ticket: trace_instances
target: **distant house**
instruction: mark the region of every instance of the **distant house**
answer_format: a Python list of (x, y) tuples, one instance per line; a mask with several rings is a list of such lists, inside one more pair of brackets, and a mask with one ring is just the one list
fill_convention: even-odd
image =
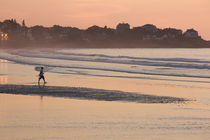
[(100, 32), (104, 29), (103, 28), (95, 25), (90, 27), (86, 30), (88, 31), (95, 32)]
[(196, 30), (192, 29), (188, 29), (184, 34), (184, 37), (189, 38), (199, 38), (198, 32)]
[(153, 33), (157, 31), (158, 30), (156, 26), (151, 24), (148, 24), (141, 26), (142, 29), (148, 32), (153, 32)]
[(87, 40), (85, 41), (89, 40), (89, 41), (91, 40), (96, 41), (100, 41), (105, 40), (109, 38), (109, 35), (110, 29), (105, 26), (106, 27), (100, 27), (95, 25), (90, 27), (86, 30), (86, 33), (83, 40)]
[(122, 33), (126, 32), (130, 30), (130, 25), (127, 23), (121, 23), (117, 25), (116, 29), (117, 33)]
[(177, 29), (173, 28), (166, 28), (160, 31), (161, 33), (159, 34), (163, 34), (160, 36), (167, 36), (167, 38), (172, 38), (173, 39), (179, 37), (183, 36), (182, 35), (182, 30)]

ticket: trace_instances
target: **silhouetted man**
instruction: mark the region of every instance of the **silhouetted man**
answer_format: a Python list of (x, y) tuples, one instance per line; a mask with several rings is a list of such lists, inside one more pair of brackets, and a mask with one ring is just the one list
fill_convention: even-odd
[(43, 79), (44, 81), (44, 83), (46, 83), (44, 75), (44, 71), (43, 70), (44, 68), (42, 66), (40, 71), (38, 83), (40, 83), (40, 80)]

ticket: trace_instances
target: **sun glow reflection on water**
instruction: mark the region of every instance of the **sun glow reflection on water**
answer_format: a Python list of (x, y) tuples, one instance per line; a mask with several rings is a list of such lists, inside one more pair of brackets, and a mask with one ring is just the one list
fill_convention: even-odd
[[(115, 102), (97, 101), (80, 100), (35, 96), (14, 95), (6, 94), (0, 94), (0, 124), (1, 138), (10, 139), (140, 139), (138, 138), (147, 139), (155, 139), (153, 138), (167, 139), (168, 137), (185, 139), (188, 138), (196, 139), (201, 138), (209, 138), (210, 118), (210, 113), (209, 109), (202, 110), (193, 108), (193, 105), (159, 104), (148, 104), (126, 103)], [(13, 135), (10, 135), (12, 131)]]

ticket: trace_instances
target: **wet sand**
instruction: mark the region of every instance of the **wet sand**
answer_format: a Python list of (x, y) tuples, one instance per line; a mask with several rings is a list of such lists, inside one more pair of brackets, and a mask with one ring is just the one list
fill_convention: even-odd
[(0, 85), (0, 93), (4, 93), (30, 95), (50, 96), (57, 97), (66, 97), (80, 99), (94, 100), (111, 101), (122, 101), (127, 102), (148, 103), (181, 103), (187, 101), (187, 99), (181, 98), (162, 96), (148, 95), (144, 94), (127, 92), (112, 90), (93, 89), (89, 88), (66, 87), (47, 86), (41, 85), (43, 86), (19, 85)]

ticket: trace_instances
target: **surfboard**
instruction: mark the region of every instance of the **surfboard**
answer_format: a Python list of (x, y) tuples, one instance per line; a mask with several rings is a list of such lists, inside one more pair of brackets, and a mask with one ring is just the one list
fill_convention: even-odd
[(35, 69), (35, 71), (41, 71), (41, 67), (43, 67), (43, 72), (45, 72), (49, 71), (49, 68), (45, 66), (37, 66), (33, 69)]

